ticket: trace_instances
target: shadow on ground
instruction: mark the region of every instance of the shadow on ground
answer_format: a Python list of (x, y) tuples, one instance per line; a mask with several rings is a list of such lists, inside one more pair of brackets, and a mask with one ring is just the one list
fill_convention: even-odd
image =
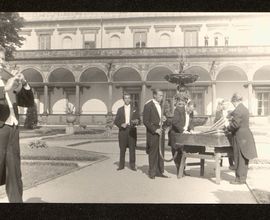
[(255, 188), (256, 189), (252, 189), (252, 191), (258, 202), (258, 203), (263, 204), (270, 204), (270, 192), (268, 191), (263, 190)]
[[(222, 203), (231, 203), (232, 199), (232, 198), (236, 198), (236, 200), (239, 200), (235, 203), (246, 203), (245, 199), (243, 198), (251, 196), (250, 195), (250, 191), (242, 191), (236, 190), (238, 191), (233, 191), (217, 190), (218, 191), (214, 191), (213, 193), (218, 200), (217, 202)], [(258, 202), (254, 201), (255, 204)]]

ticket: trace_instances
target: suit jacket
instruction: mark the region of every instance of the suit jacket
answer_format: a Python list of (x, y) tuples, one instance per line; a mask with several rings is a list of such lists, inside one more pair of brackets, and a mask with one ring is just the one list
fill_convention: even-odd
[[(136, 126), (132, 125), (131, 120), (135, 120), (136, 119), (140, 121), (140, 115), (137, 108), (131, 106), (130, 111), (130, 125), (128, 128), (124, 128), (121, 126), (124, 122), (125, 124), (125, 113), (124, 106), (123, 106), (118, 109), (114, 122), (114, 123), (119, 129), (119, 144), (121, 145), (128, 146), (128, 141), (127, 136), (126, 138), (127, 134), (129, 139), (130, 138), (134, 140), (129, 141), (129, 143), (133, 143), (136, 144), (137, 135), (137, 131)], [(125, 132), (128, 130), (128, 133)]]
[[(14, 112), (17, 119), (17, 121), (19, 117), (18, 110), (18, 106), (25, 107), (30, 107), (34, 105), (34, 98), (33, 93), (31, 89), (29, 90), (22, 88), (20, 92), (16, 94), (16, 103), (13, 104)], [(6, 99), (4, 91), (4, 87), (0, 87), (0, 128), (3, 127), (5, 122), (8, 118), (10, 114), (10, 110)]]
[(157, 140), (159, 137), (155, 132), (156, 130), (160, 128), (160, 120), (161, 120), (155, 105), (153, 101), (149, 101), (151, 102), (146, 103), (144, 107), (143, 114), (143, 124), (145, 125), (147, 133), (146, 131), (146, 152), (148, 153), (150, 148), (153, 147), (158, 147), (158, 145), (156, 146), (154, 146), (157, 141)]
[(252, 133), (249, 127), (249, 112), (247, 108), (241, 103), (240, 103), (231, 114), (232, 118), (228, 127), (228, 129), (232, 134), (234, 147), (239, 147), (244, 157), (248, 159), (252, 159), (256, 157), (257, 157), (257, 153), (254, 138)]
[[(175, 143), (176, 143), (175, 134), (178, 133), (182, 133), (184, 132), (184, 128), (186, 121), (186, 113), (185, 106), (178, 106), (175, 108), (174, 115), (172, 121), (172, 125), (170, 130), (169, 133), (169, 141), (168, 145), (174, 147)], [(193, 120), (193, 112), (191, 112), (189, 116), (189, 117), (188, 131), (193, 130), (193, 127), (194, 129), (192, 118)]]

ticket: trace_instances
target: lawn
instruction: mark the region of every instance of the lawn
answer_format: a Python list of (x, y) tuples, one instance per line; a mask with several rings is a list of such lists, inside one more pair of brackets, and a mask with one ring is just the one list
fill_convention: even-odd
[(100, 154), (88, 151), (72, 149), (61, 147), (57, 147), (37, 148), (30, 148), (25, 144), (21, 144), (21, 158), (24, 160), (58, 160), (79, 161), (95, 161), (105, 157), (106, 156), (104, 156)]

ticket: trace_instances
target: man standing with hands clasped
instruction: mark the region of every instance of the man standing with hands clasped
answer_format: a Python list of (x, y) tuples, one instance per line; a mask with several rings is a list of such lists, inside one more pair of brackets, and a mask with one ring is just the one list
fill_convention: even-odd
[(148, 174), (150, 179), (154, 179), (155, 176), (168, 178), (164, 174), (164, 162), (161, 157), (159, 151), (159, 147), (161, 147), (161, 151), (164, 156), (164, 145), (163, 140), (161, 146), (159, 146), (159, 140), (161, 135), (165, 136), (161, 126), (162, 125), (162, 121), (166, 121), (166, 117), (161, 118), (162, 114), (161, 104), (163, 97), (163, 92), (157, 89), (153, 90), (153, 91), (153, 99), (145, 104), (143, 114), (143, 122), (147, 130), (146, 151), (148, 155), (149, 161), (149, 172)]
[(121, 170), (124, 169), (125, 165), (125, 156), (126, 148), (129, 147), (129, 151), (130, 159), (129, 161), (131, 170), (136, 171), (135, 161), (136, 159), (135, 152), (137, 137), (137, 131), (136, 127), (139, 123), (140, 117), (139, 113), (137, 109), (131, 102), (131, 98), (130, 94), (126, 93), (124, 93), (123, 98), (124, 102), (124, 106), (123, 106), (118, 109), (114, 123), (119, 129), (119, 135), (118, 135), (120, 151), (120, 157), (119, 166), (117, 170)]
[(232, 133), (232, 142), (234, 154), (235, 168), (235, 173), (236, 177), (234, 181), (231, 182), (231, 184), (245, 184), (247, 177), (249, 160), (253, 159), (257, 157), (257, 152), (253, 135), (249, 127), (249, 112), (247, 108), (243, 105), (242, 101), (242, 97), (239, 93), (234, 93), (231, 99), (232, 104), (235, 106), (235, 110), (231, 112), (231, 120), (225, 124), (227, 130)]
[(29, 107), (34, 105), (34, 98), (33, 93), (30, 87), (22, 74), (15, 74), (19, 71), (15, 70), (13, 72), (14, 77), (12, 77), (7, 80), (0, 78), (0, 185), (6, 185), (6, 191), (9, 201), (13, 203), (18, 203), (23, 202), (22, 197), (23, 190), (23, 186), (21, 178), (21, 171), (20, 148), (19, 143), (18, 110), (18, 106), (25, 107)]

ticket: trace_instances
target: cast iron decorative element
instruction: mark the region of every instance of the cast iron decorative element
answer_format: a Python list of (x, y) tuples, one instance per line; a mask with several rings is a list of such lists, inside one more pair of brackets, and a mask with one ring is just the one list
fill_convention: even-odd
[(187, 65), (185, 56), (182, 54), (183, 55), (179, 56), (179, 73), (177, 74), (170, 74), (165, 76), (165, 78), (168, 82), (173, 83), (178, 85), (177, 88), (178, 92), (182, 92), (187, 93), (187, 90), (185, 85), (188, 84), (192, 83), (198, 80), (199, 76), (195, 74), (191, 74), (185, 73), (185, 68)]

